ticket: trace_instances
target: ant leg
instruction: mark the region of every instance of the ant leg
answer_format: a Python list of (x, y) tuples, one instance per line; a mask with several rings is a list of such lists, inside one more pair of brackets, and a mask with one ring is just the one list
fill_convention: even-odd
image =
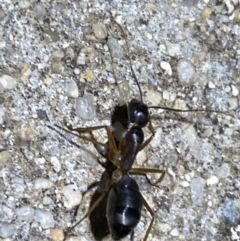
[(148, 129), (150, 130), (151, 134), (151, 136), (141, 144), (140, 148), (139, 152), (140, 151), (144, 148), (150, 143), (153, 138), (155, 134), (155, 131), (152, 125), (150, 120), (149, 119)]
[[(109, 147), (115, 154), (119, 153), (115, 139), (113, 135), (109, 126), (100, 126), (81, 128), (72, 128), (72, 126), (71, 125), (67, 125), (67, 127), (68, 129), (63, 128), (60, 126), (56, 124), (55, 125), (56, 127), (80, 138), (89, 142), (90, 142), (95, 145), (101, 145), (108, 148)], [(91, 138), (84, 136), (81, 135), (81, 133), (87, 133), (87, 132), (91, 134), (93, 130), (98, 130), (100, 129), (105, 129), (107, 133), (108, 138), (108, 142), (109, 144), (98, 142), (95, 138), (91, 137)], [(79, 135), (76, 134), (71, 131), (75, 131), (79, 133)]]
[(89, 217), (89, 216), (95, 209), (98, 205), (104, 198), (106, 195), (106, 193), (102, 193), (99, 198), (95, 201), (89, 209), (87, 213), (86, 213), (82, 219), (81, 219), (75, 224), (66, 231), (65, 236), (63, 241), (66, 241), (66, 239), (69, 233), (77, 226), (86, 218)]
[[(165, 171), (163, 170), (156, 169), (146, 168), (132, 168), (130, 171), (130, 173), (143, 174), (145, 175), (147, 180), (150, 184), (154, 186), (162, 181), (165, 175)], [(148, 173), (161, 173), (161, 174), (160, 178), (156, 179), (158, 180), (153, 183), (152, 183), (146, 175)]]
[(147, 210), (148, 210), (152, 217), (151, 221), (149, 225), (145, 235), (143, 241), (147, 241), (148, 236), (152, 227), (152, 226), (154, 219), (154, 213), (150, 206), (148, 204), (146, 200), (142, 197), (143, 199), (143, 204)]

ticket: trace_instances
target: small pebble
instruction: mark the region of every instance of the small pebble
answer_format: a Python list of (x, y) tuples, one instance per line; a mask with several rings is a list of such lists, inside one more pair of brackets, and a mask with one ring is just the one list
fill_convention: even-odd
[(64, 233), (62, 229), (53, 229), (50, 235), (53, 240), (56, 241), (62, 241), (64, 238)]
[(179, 232), (176, 228), (174, 229), (170, 232), (170, 235), (174, 237), (175, 237), (179, 236)]
[(78, 87), (75, 81), (71, 81), (67, 83), (66, 90), (68, 97), (73, 98), (77, 98), (79, 95)]
[(211, 177), (207, 179), (207, 184), (208, 186), (216, 184), (219, 182), (219, 179), (215, 176), (214, 175), (212, 176)]
[(205, 18), (210, 18), (210, 17), (212, 13), (212, 12), (211, 8), (207, 7), (203, 10), (202, 15), (202, 17)]
[(234, 206), (233, 200), (232, 200), (228, 198), (226, 198), (224, 205), (223, 211), (223, 215), (226, 222), (229, 222), (234, 223), (238, 220), (238, 216), (239, 216)]
[(16, 136), (22, 140), (23, 142), (27, 142), (33, 140), (35, 136), (35, 132), (34, 123), (31, 121), (29, 121), (16, 131)]
[(155, 13), (157, 12), (157, 9), (155, 5), (151, 3), (150, 4), (149, 2), (145, 4), (146, 9), (150, 12)]
[(35, 179), (34, 182), (34, 187), (36, 190), (41, 189), (48, 189), (52, 187), (53, 186), (55, 185), (49, 180), (44, 178), (37, 178), (39, 179)]
[(10, 156), (9, 150), (8, 152), (7, 150), (5, 151), (0, 152), (0, 172), (4, 167), (5, 163), (6, 163)]
[(239, 90), (235, 87), (237, 86), (231, 85), (232, 91), (232, 95), (235, 97), (239, 95)]
[(228, 106), (229, 104), (228, 110), (237, 110), (239, 106), (238, 102), (238, 98), (234, 97), (230, 98), (227, 99)]
[(31, 2), (26, 0), (22, 0), (18, 2), (19, 7), (22, 9), (27, 9), (31, 6)]
[(147, 100), (151, 103), (153, 104), (151, 105), (158, 105), (160, 104), (162, 99), (162, 95), (158, 92), (153, 90), (147, 90), (146, 97)]
[(107, 32), (106, 26), (105, 25), (101, 23), (96, 23), (98, 24), (93, 24), (92, 28), (95, 35), (98, 39), (104, 39), (106, 38), (108, 33)]
[(57, 172), (59, 172), (61, 170), (61, 166), (60, 162), (57, 158), (57, 157), (54, 156), (50, 158), (50, 161), (53, 166), (54, 170)]
[(57, 50), (53, 52), (52, 57), (55, 59), (60, 59), (64, 58), (64, 52), (61, 50)]
[(231, 168), (229, 164), (228, 163), (224, 163), (217, 169), (216, 174), (218, 177), (219, 178), (225, 178), (229, 176), (230, 176), (231, 172)]
[(46, 14), (46, 11), (43, 5), (44, 4), (39, 3), (35, 5), (34, 10), (34, 14), (35, 18), (39, 19), (43, 18)]
[(193, 85), (196, 81), (196, 73), (194, 68), (192, 64), (192, 63), (187, 60), (183, 59), (180, 59), (178, 63), (177, 68), (178, 78), (181, 85), (186, 86)]
[(4, 10), (3, 10), (1, 6), (0, 7), (0, 21), (4, 19), (5, 15), (6, 15)]
[(193, 178), (190, 183), (191, 187), (191, 197), (193, 206), (201, 206), (202, 204), (204, 192), (205, 182), (205, 180), (201, 178)]
[(76, 60), (77, 65), (85, 65), (86, 64), (86, 60), (87, 58), (85, 53), (79, 53), (79, 54), (77, 58), (77, 62)]
[(10, 90), (15, 88), (17, 84), (17, 80), (14, 78), (8, 75), (2, 75), (0, 78), (0, 93), (1, 93), (5, 90)]
[(43, 203), (42, 201), (43, 205), (49, 205), (54, 202), (53, 201), (50, 197), (45, 196), (43, 199)]
[(57, 59), (52, 59), (51, 68), (52, 73), (55, 74), (63, 74), (65, 69), (61, 60)]
[(117, 58), (121, 59), (124, 55), (124, 51), (122, 47), (117, 40), (117, 39), (110, 37), (109, 36), (107, 43), (108, 48), (109, 46), (109, 50), (111, 54), (111, 55), (113, 58)]
[(165, 73), (170, 76), (172, 75), (172, 70), (171, 66), (168, 62), (164, 61), (161, 61), (160, 64), (161, 68), (166, 71), (165, 72)]
[(169, 232), (170, 230), (171, 232), (171, 228), (172, 229), (170, 225), (171, 224), (158, 222), (157, 225), (159, 231), (165, 233)]
[(40, 210), (36, 210), (35, 212), (34, 219), (37, 222), (39, 222), (42, 228), (45, 229), (53, 228), (55, 224), (55, 222), (51, 213)]
[(165, 90), (164, 89), (162, 96), (164, 100), (169, 100), (170, 99), (170, 95), (169, 91)]
[(19, 220), (25, 221), (29, 223), (32, 222), (34, 215), (34, 209), (32, 207), (28, 206), (23, 206), (19, 208), (16, 208), (16, 214)]
[(137, 164), (140, 166), (144, 165), (143, 164), (147, 159), (146, 153), (144, 149), (139, 152), (138, 153), (136, 159)]
[(214, 89), (216, 87), (214, 83), (211, 81), (209, 81), (208, 86), (210, 89)]
[(63, 187), (62, 191), (66, 199), (64, 202), (64, 206), (68, 209), (70, 210), (77, 205), (79, 205), (80, 204), (82, 199), (82, 195), (80, 191), (76, 185), (69, 185), (64, 187)]
[(180, 185), (184, 187), (189, 187), (190, 186), (189, 182), (185, 181), (182, 181), (181, 180)]
[(52, 84), (52, 79), (48, 76), (47, 75), (44, 79), (44, 83), (48, 86)]
[(39, 157), (41, 158), (34, 158), (35, 163), (38, 165), (44, 165), (46, 161), (44, 157)]
[(59, 35), (56, 31), (48, 30), (44, 30), (43, 35), (44, 41), (47, 43), (57, 42), (59, 39)]
[(0, 229), (0, 237), (5, 238), (11, 237), (14, 234), (15, 230), (15, 225), (8, 223), (5, 222), (1, 224)]
[(94, 76), (92, 70), (88, 69), (86, 69), (81, 75), (81, 77), (89, 82), (91, 82), (92, 81)]
[(91, 120), (96, 117), (96, 108), (94, 104), (94, 100), (92, 95), (90, 94), (86, 94), (82, 97), (80, 97), (76, 99), (76, 112), (77, 116), (78, 116), (84, 120)]
[(130, 89), (129, 82), (127, 81), (121, 81), (123, 82), (119, 82), (116, 86), (115, 84), (115, 90), (114, 88), (116, 98), (117, 98), (120, 105), (126, 103), (129, 99), (130, 93)]

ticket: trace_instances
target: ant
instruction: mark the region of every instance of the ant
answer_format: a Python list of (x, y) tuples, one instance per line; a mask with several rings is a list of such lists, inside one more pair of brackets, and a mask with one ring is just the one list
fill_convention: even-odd
[[(140, 86), (132, 66), (131, 59), (128, 57), (130, 63), (130, 67), (133, 78), (138, 88), (141, 100), (133, 99), (127, 104), (127, 121), (128, 123), (124, 128), (125, 133), (119, 141), (115, 138), (114, 134), (110, 127), (105, 125), (99, 126), (80, 128), (74, 128), (70, 125), (67, 125), (67, 130), (57, 125), (54, 125), (57, 127), (73, 134), (72, 132), (79, 132), (77, 136), (94, 144), (96, 148), (100, 146), (106, 148), (104, 155), (111, 164), (110, 181), (106, 186), (106, 190), (93, 202), (88, 211), (81, 220), (80, 220), (67, 231), (64, 241), (69, 233), (86, 218), (90, 216), (103, 199), (107, 196), (106, 215), (109, 229), (113, 238), (118, 240), (123, 238), (130, 234), (133, 234), (133, 231), (139, 222), (141, 217), (141, 211), (143, 206), (147, 209), (151, 216), (151, 220), (143, 239), (145, 241), (147, 240), (154, 221), (154, 212), (142, 195), (136, 182), (129, 174), (134, 173), (146, 175), (148, 173), (157, 173), (161, 174), (157, 181), (151, 184), (155, 185), (159, 183), (163, 180), (165, 174), (164, 170), (148, 168), (134, 168), (132, 167), (137, 154), (150, 143), (154, 136), (155, 132), (150, 119), (149, 109), (161, 109), (178, 112), (192, 112), (201, 111), (224, 113), (220, 111), (197, 109), (185, 110), (156, 106), (148, 106), (143, 102), (142, 93)], [(92, 132), (101, 129), (105, 129), (107, 134), (108, 143), (100, 143), (94, 138)], [(144, 137), (143, 128), (148, 127), (151, 134), (145, 141)], [(127, 40), (126, 36), (120, 24), (113, 20), (113, 24), (117, 26), (126, 40)], [(84, 133), (89, 133), (90, 137), (81, 135)], [(129, 53), (128, 43), (126, 42), (127, 49)]]

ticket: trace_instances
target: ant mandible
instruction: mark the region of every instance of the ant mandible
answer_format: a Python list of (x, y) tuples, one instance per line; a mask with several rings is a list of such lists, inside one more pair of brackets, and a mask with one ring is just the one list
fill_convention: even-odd
[[(163, 170), (148, 168), (132, 168), (136, 155), (149, 144), (154, 136), (155, 132), (150, 120), (149, 109), (161, 109), (178, 112), (191, 112), (202, 111), (224, 113), (220, 111), (196, 109), (187, 110), (183, 110), (157, 106), (148, 106), (143, 103), (141, 88), (132, 67), (131, 59), (129, 57), (130, 66), (133, 78), (138, 88), (141, 100), (133, 99), (127, 104), (128, 118), (128, 122), (132, 125), (127, 129), (125, 134), (119, 142), (116, 139), (110, 127), (105, 125), (92, 127), (77, 128), (67, 125), (68, 130), (64, 130), (68, 132), (76, 131), (80, 135), (76, 135), (79, 137), (94, 144), (95, 146), (100, 145), (106, 147), (108, 151), (107, 158), (116, 168), (113, 172), (110, 183), (105, 192), (101, 194), (99, 198), (91, 205), (84, 217), (68, 230), (64, 240), (66, 240), (67, 234), (71, 231), (93, 212), (100, 202), (107, 196), (107, 203), (106, 212), (109, 229), (111, 234), (114, 239), (121, 239), (132, 233), (134, 229), (140, 221), (142, 206), (144, 206), (149, 212), (151, 216), (151, 220), (143, 240), (146, 241), (152, 227), (154, 219), (154, 212), (143, 197), (135, 180), (130, 177), (130, 173), (146, 174), (149, 173), (159, 173), (162, 175), (154, 184), (161, 182), (166, 172)], [(92, 132), (101, 129), (105, 129), (107, 133), (108, 143), (106, 144), (98, 142), (95, 138), (93, 138)], [(142, 128), (146, 127), (147, 126), (151, 134), (145, 141)], [(117, 26), (120, 30), (125, 39), (127, 40), (126, 36), (120, 24), (113, 20), (113, 24)], [(91, 137), (82, 136), (82, 133), (90, 133)], [(128, 44), (126, 40), (127, 50), (129, 51)], [(63, 129), (61, 126), (56, 125), (58, 128)]]

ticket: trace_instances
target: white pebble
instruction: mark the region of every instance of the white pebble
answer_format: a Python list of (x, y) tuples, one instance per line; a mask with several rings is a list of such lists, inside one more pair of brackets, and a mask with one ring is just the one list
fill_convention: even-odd
[(37, 165), (44, 165), (46, 161), (44, 157), (39, 157), (41, 158), (35, 158), (34, 160)]
[(200, 206), (202, 205), (204, 190), (205, 184), (205, 180), (201, 178), (193, 178), (191, 181), (191, 197), (193, 206)]
[(34, 214), (34, 209), (32, 207), (28, 206), (23, 206), (21, 207), (16, 209), (16, 214), (19, 220), (25, 221), (28, 222), (32, 222)]
[(50, 161), (53, 166), (54, 170), (57, 172), (59, 172), (61, 170), (61, 166), (60, 162), (57, 158), (57, 157), (54, 156), (50, 158)]
[(82, 199), (82, 195), (80, 191), (76, 185), (70, 185), (63, 187), (62, 191), (66, 199), (64, 202), (64, 206), (68, 209), (70, 210), (75, 206), (80, 204)]
[(92, 120), (96, 115), (96, 109), (95, 109), (93, 96), (90, 94), (86, 94), (82, 97), (80, 97), (76, 99), (76, 112), (77, 116), (78, 116), (84, 120)]
[(55, 224), (55, 222), (51, 213), (40, 210), (36, 210), (35, 213), (34, 220), (37, 222), (39, 222), (42, 228), (45, 229), (53, 228)]
[(17, 83), (16, 79), (8, 75), (2, 75), (0, 78), (0, 94), (1, 92), (2, 87), (3, 89), (4, 90), (8, 90), (12, 89), (16, 87)]
[(39, 189), (48, 189), (52, 187), (54, 185), (50, 180), (42, 178), (37, 178), (39, 179), (35, 179), (34, 182), (34, 188), (38, 190)]
[(164, 223), (158, 222), (157, 225), (159, 231), (165, 233), (169, 232), (172, 228), (171, 227), (168, 223)]
[(107, 30), (104, 24), (100, 23), (96, 23), (98, 24), (93, 24), (93, 27), (92, 28), (94, 33), (96, 37), (100, 39), (104, 39), (106, 38), (108, 33), (107, 34)]
[(213, 185), (218, 183), (219, 181), (218, 177), (217, 177), (215, 175), (211, 176), (211, 177), (207, 179), (207, 184), (208, 186)]
[(182, 181), (181, 180), (180, 185), (184, 187), (189, 187), (190, 186), (189, 182), (185, 181)]
[(136, 159), (137, 164), (140, 166), (144, 165), (143, 164), (147, 159), (146, 153), (144, 149), (139, 152), (138, 153)]
[(175, 237), (179, 236), (179, 233), (177, 229), (175, 229), (177, 228), (173, 229), (170, 233), (171, 236)]
[(196, 73), (194, 68), (191, 62), (187, 60), (183, 59), (180, 59), (177, 66), (178, 78), (181, 85), (186, 86), (194, 84), (196, 81)]
[(170, 99), (170, 95), (169, 91), (165, 90), (164, 89), (162, 96), (164, 100), (169, 100)]
[(31, 2), (26, 0), (21, 0), (23, 1), (19, 1), (18, 4), (21, 9), (26, 9), (30, 7), (31, 6)]
[(78, 58), (77, 56), (77, 61), (76, 61), (78, 65), (85, 65), (86, 64), (86, 60), (87, 58), (85, 53), (79, 53)]
[(164, 61), (161, 61), (160, 65), (163, 70), (165, 70), (165, 73), (170, 76), (172, 75), (172, 70), (171, 66), (168, 62)]
[(211, 81), (209, 81), (208, 86), (210, 89), (214, 89), (216, 87), (214, 83)]
[(227, 101), (229, 106), (228, 109), (231, 110), (237, 110), (238, 108), (238, 98), (234, 97), (230, 98), (228, 98)]
[(218, 177), (219, 178), (225, 178), (229, 176), (230, 176), (231, 170), (231, 168), (229, 164), (228, 163), (224, 163), (217, 169), (216, 174)]
[(15, 225), (8, 223), (4, 222), (6, 223), (2, 223), (0, 227), (0, 237), (5, 238), (11, 237), (14, 234), (15, 230)]
[(233, 85), (231, 85), (232, 90), (232, 94), (234, 97), (238, 96), (239, 92), (239, 90)]

